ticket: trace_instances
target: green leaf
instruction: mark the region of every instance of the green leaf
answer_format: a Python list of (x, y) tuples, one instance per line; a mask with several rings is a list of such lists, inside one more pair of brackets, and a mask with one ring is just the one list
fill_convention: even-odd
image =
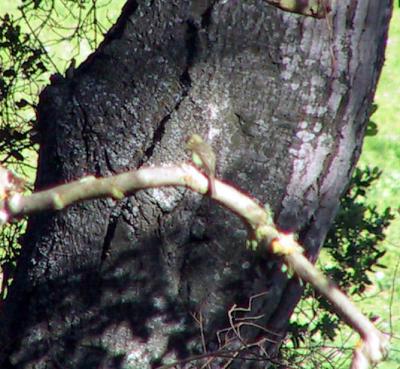
[(378, 127), (376, 123), (372, 121), (369, 121), (367, 127), (365, 134), (365, 136), (375, 136), (378, 132)]

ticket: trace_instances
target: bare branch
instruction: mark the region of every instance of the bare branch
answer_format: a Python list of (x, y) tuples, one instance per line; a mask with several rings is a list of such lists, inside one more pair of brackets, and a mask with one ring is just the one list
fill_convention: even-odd
[[(248, 227), (252, 246), (265, 247), (265, 251), (282, 256), (285, 263), (302, 280), (311, 284), (316, 290), (330, 301), (338, 315), (351, 327), (360, 334), (361, 340), (354, 352), (352, 369), (366, 368), (383, 360), (387, 354), (388, 348), (388, 337), (378, 330), (337, 287), (334, 283), (325, 277), (303, 254), (303, 249), (297, 242), (292, 234), (284, 234), (278, 231), (271, 221), (267, 210), (254, 199), (230, 185), (215, 179), (215, 190), (209, 194), (211, 198), (239, 216)], [(9, 221), (15, 218), (46, 210), (60, 210), (75, 203), (91, 199), (110, 197), (118, 200), (133, 193), (138, 190), (164, 186), (183, 186), (205, 195), (208, 191), (209, 179), (199, 170), (188, 163), (175, 166), (163, 167), (150, 167), (103, 178), (87, 177), (27, 196), (22, 196), (20, 192), (12, 192), (18, 189), (12, 176), (4, 172), (0, 190), (3, 198), (0, 204), (0, 213), (4, 215), (3, 220)], [(241, 332), (235, 331), (239, 339)], [(235, 326), (231, 318), (231, 326)]]

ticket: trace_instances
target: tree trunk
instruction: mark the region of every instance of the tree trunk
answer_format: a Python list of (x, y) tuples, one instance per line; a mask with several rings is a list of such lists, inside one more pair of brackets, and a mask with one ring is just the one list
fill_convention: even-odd
[[(121, 17), (97, 51), (67, 79), (57, 79), (40, 94), (39, 117), (41, 140), (36, 190), (89, 175), (106, 176), (143, 166), (176, 163), (189, 159), (184, 144), (192, 132), (202, 135), (217, 153), (217, 176), (238, 186), (272, 208), (279, 228), (298, 232), (310, 258), (315, 261), (359, 155), (370, 106), (384, 58), (384, 49), (392, 3), (388, 0), (346, 0), (337, 2), (332, 18), (318, 20), (281, 11), (260, 0), (238, 1), (128, 1)], [(303, 292), (299, 283), (282, 272), (279, 258), (255, 255), (245, 248), (246, 229), (236, 217), (206, 198), (182, 188), (145, 190), (121, 201), (97, 200), (78, 204), (62, 211), (31, 216), (14, 284), (1, 314), (2, 368), (148, 368), (222, 348), (239, 353), (231, 364), (233, 368), (264, 368), (273, 360), (291, 314)], [(233, 304), (246, 308), (252, 295), (251, 312), (236, 312), (236, 317), (263, 316), (256, 321), (263, 329), (244, 324), (239, 337), (227, 315)], [(209, 367), (221, 368), (231, 359), (214, 357)], [(192, 367), (182, 362), (177, 368)], [(204, 359), (193, 366), (200, 367)]]

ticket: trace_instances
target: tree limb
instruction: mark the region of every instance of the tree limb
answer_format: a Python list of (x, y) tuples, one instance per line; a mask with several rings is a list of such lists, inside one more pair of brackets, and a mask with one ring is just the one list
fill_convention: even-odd
[[(274, 253), (281, 256), (286, 264), (302, 280), (309, 283), (332, 303), (337, 314), (351, 327), (358, 332), (361, 338), (360, 344), (355, 348), (352, 365), (352, 369), (366, 368), (383, 360), (387, 354), (388, 348), (388, 337), (379, 331), (338, 288), (335, 284), (323, 275), (302, 253), (303, 249), (297, 242), (292, 234), (285, 234), (277, 230), (271, 222), (268, 211), (253, 198), (230, 185), (215, 179), (215, 191), (210, 194), (211, 198), (239, 216), (246, 224), (250, 232), (250, 239), (260, 247), (264, 247), (266, 252)], [(48, 210), (60, 210), (71, 205), (85, 200), (110, 197), (119, 200), (141, 189), (145, 189), (164, 186), (182, 186), (205, 195), (208, 190), (209, 178), (194, 166), (185, 163), (180, 165), (165, 167), (149, 167), (104, 178), (97, 178), (90, 176), (26, 196), (21, 195), (11, 184), (12, 176), (4, 176), (0, 190), (3, 199), (0, 204), (0, 212), (3, 223), (27, 215)]]

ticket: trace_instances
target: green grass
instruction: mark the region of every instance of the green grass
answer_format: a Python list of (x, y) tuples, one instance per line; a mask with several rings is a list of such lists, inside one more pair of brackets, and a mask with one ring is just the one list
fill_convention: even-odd
[(383, 172), (379, 181), (369, 193), (368, 200), (381, 209), (389, 206), (395, 211), (397, 216), (387, 231), (387, 239), (384, 243), (387, 253), (382, 260), (387, 269), (382, 269), (375, 274), (375, 284), (368, 293), (369, 297), (364, 300), (359, 304), (365, 312), (370, 312), (382, 318), (381, 329), (393, 335), (390, 355), (387, 361), (379, 365), (378, 369), (400, 369), (400, 272), (399, 268), (400, 256), (400, 219), (398, 210), (400, 206), (400, 9), (396, 6), (391, 23), (384, 68), (379, 83), (375, 98), (378, 108), (377, 112), (373, 115), (372, 120), (378, 124), (379, 131), (376, 136), (366, 137), (360, 162), (360, 166), (378, 166)]
[(400, 100), (400, 11), (396, 6), (391, 23), (389, 37), (387, 45), (385, 65), (380, 79), (375, 99), (375, 101), (378, 105), (378, 109), (371, 119), (378, 124), (379, 131), (378, 135), (366, 138), (360, 164), (378, 165), (384, 172), (381, 181), (371, 193), (371, 198), (380, 206), (400, 205), (400, 201), (396, 197), (400, 194), (398, 183), (400, 179), (400, 167), (399, 163), (400, 157), (400, 116), (399, 112)]

